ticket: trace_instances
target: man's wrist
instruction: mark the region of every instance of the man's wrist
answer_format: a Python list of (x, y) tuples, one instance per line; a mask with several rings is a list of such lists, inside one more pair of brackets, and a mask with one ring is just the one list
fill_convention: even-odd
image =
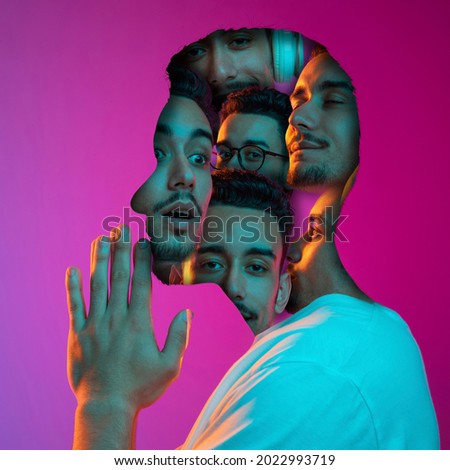
[(130, 401), (118, 396), (111, 396), (109, 397), (92, 397), (78, 401), (77, 408), (77, 412), (79, 412), (87, 417), (100, 417), (104, 415), (112, 414), (116, 415), (134, 417), (138, 410)]
[(73, 449), (131, 449), (135, 447), (135, 430), (138, 411), (125, 400), (115, 397), (106, 399), (90, 399), (78, 404), (75, 415), (75, 431)]

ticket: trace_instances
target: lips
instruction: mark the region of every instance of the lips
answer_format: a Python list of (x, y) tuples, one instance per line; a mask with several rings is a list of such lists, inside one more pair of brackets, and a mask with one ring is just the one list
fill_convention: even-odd
[(304, 133), (306, 134), (297, 134), (297, 138), (294, 138), (287, 146), (290, 154), (304, 150), (319, 150), (328, 147), (328, 143), (324, 140), (314, 136), (315, 135)]
[[(294, 138), (287, 146), (292, 163), (293, 162), (297, 162), (303, 159), (305, 155), (305, 152), (320, 150), (326, 148), (330, 145), (325, 141), (309, 134), (301, 134), (298, 139)], [(314, 153), (310, 155), (314, 157)]]
[(166, 220), (170, 231), (174, 230), (177, 233), (183, 233), (191, 230), (191, 228), (196, 226), (196, 223), (200, 221), (200, 215), (195, 205), (191, 202), (186, 202), (178, 201), (163, 208), (160, 213), (163, 220)]
[(248, 322), (252, 320), (256, 320), (259, 316), (257, 314), (253, 312), (244, 305), (241, 303), (237, 302), (233, 303), (240, 312), (246, 322)]
[(323, 142), (318, 142), (305, 139), (302, 139), (298, 141), (296, 140), (292, 142), (288, 145), (289, 151), (290, 153), (294, 153), (298, 151), (309, 149), (321, 149), (326, 147), (327, 145)]
[(198, 217), (197, 212), (195, 206), (192, 202), (186, 202), (178, 201), (166, 207), (161, 210), (161, 215), (164, 217), (168, 217), (172, 219), (176, 219), (180, 220), (189, 221)]

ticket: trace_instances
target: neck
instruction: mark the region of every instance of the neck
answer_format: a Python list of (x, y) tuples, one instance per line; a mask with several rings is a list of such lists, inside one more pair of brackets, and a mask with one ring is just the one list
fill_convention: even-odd
[(358, 286), (345, 269), (340, 259), (336, 246), (334, 242), (326, 242), (317, 248), (316, 252), (311, 254), (307, 269), (304, 270), (301, 283), (301, 290), (297, 294), (297, 300), (296, 311), (306, 306), (318, 298), (328, 294), (338, 293), (354, 297), (369, 302), (373, 302)]
[(347, 184), (331, 186), (325, 189), (319, 194), (306, 192), (294, 191), (293, 195), (296, 214), (296, 226), (298, 222), (297, 211), (301, 212), (302, 220), (311, 215), (319, 216), (323, 222), (320, 233), (313, 238), (304, 237), (307, 242), (300, 242), (300, 254), (293, 270), (298, 271), (297, 283), (292, 292), (290, 303), (295, 311), (306, 306), (316, 299), (324, 295), (335, 293), (351, 296), (369, 302), (373, 302), (357, 285), (345, 269), (340, 259), (335, 242), (335, 223), (340, 213), (345, 198), (354, 181), (356, 170), (346, 183)]

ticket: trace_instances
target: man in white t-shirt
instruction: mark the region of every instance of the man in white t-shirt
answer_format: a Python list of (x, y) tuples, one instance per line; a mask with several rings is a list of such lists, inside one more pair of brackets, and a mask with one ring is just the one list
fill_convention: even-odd
[(420, 351), (408, 327), (397, 313), (376, 303), (360, 290), (341, 263), (334, 240), (335, 223), (326, 207), (340, 210), (359, 162), (359, 124), (353, 86), (349, 77), (329, 54), (322, 50), (306, 66), (291, 97), (293, 109), (286, 138), (290, 156), (289, 183), (301, 191), (308, 191), (313, 201), (307, 230), (289, 250), (292, 290), (288, 307), (293, 316), (259, 334), (250, 350), (230, 369), (206, 405), (182, 448), (189, 449), (435, 449), (439, 447), (438, 429)]
[[(361, 291), (342, 266), (332, 236), (335, 228), (325, 209), (327, 203), (339, 209), (358, 161), (359, 126), (350, 78), (329, 55), (325, 53), (314, 58), (303, 71), (291, 100), (293, 107), (287, 139), (290, 156), (291, 183), (300, 189), (321, 189), (310, 215), (308, 229), (289, 251), (291, 262), (289, 266), (293, 286), (288, 308), (294, 315), (283, 322), (257, 333), (253, 346), (228, 372), (207, 403), (182, 448), (193, 449), (431, 449), (439, 447), (437, 423), (419, 350), (407, 326), (396, 313), (376, 303)], [(164, 391), (178, 370), (191, 317), (189, 312), (179, 315), (173, 323), (165, 348), (160, 352), (148, 337), (151, 332), (147, 310), (150, 279), (148, 251), (145, 246), (136, 252), (137, 279), (133, 279), (131, 303), (126, 317), (116, 311), (114, 322), (120, 342), (107, 328), (98, 341), (92, 333), (106, 316), (100, 312), (90, 321), (92, 328), (86, 329), (78, 273), (70, 270), (67, 282), (72, 325), (69, 342), (71, 380), (80, 402), (76, 417), (74, 447), (79, 448), (133, 448), (137, 411), (156, 400)], [(105, 259), (106, 252), (99, 241), (92, 259)], [(97, 302), (104, 307), (106, 292), (103, 300), (97, 295)], [(80, 354), (96, 350), (102, 354)]]

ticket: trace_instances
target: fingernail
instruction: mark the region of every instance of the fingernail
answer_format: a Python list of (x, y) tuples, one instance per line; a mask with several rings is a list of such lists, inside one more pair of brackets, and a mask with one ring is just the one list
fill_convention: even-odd
[(119, 227), (116, 227), (111, 230), (110, 237), (111, 241), (114, 242), (118, 241), (121, 237), (121, 231)]
[(138, 241), (138, 245), (140, 249), (144, 250), (148, 248), (149, 247), (149, 243), (147, 239), (141, 239)]
[(109, 251), (110, 247), (110, 240), (109, 238), (105, 236), (101, 236), (98, 241), (98, 245), (99, 249), (106, 252), (107, 251)]
[(190, 309), (186, 309), (183, 313), (182, 315), (183, 319), (186, 323), (192, 323), (193, 313)]
[(75, 275), (76, 273), (74, 268), (70, 267), (68, 267), (66, 273), (67, 276), (71, 278), (75, 277)]

